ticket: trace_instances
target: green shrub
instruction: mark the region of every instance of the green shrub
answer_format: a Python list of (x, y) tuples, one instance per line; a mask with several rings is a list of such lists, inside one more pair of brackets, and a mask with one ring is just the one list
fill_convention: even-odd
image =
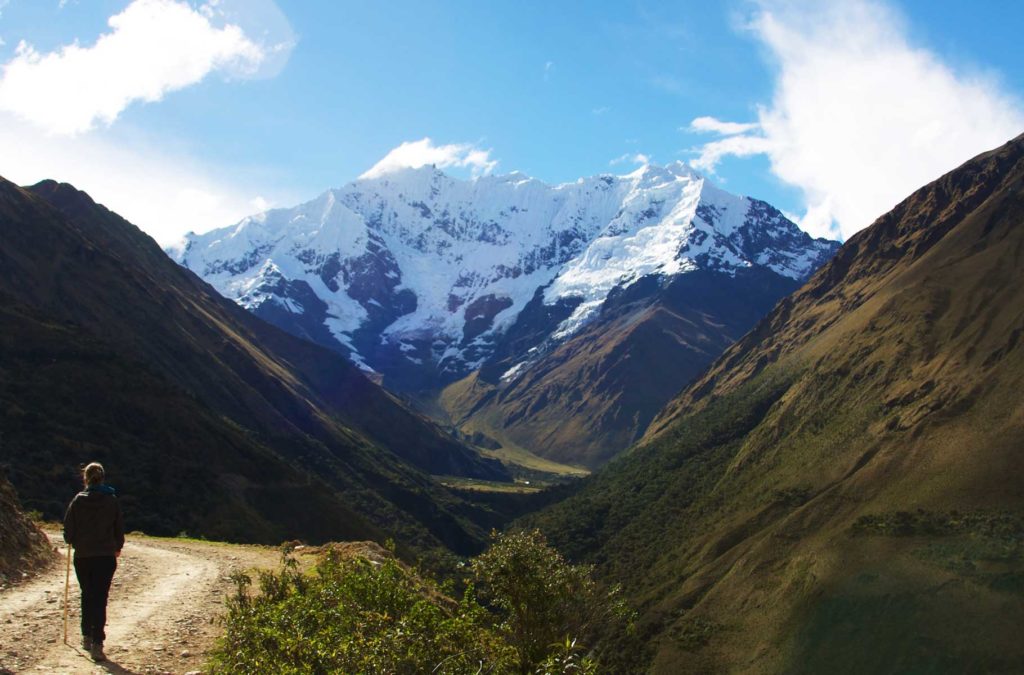
[(228, 600), (227, 632), (216, 651), (212, 666), (213, 673), (273, 673), (288, 674), (349, 673), (437, 673), (506, 672), (511, 662), (511, 651), (490, 627), (490, 614), (474, 600), (471, 588), (458, 603), (447, 599), (437, 586), (421, 579), (394, 559), (377, 563), (361, 558), (344, 559), (332, 551), (323, 558), (312, 575), (301, 574), (291, 563), (278, 573), (264, 572), (259, 575), (259, 594), (250, 593), (251, 580), (246, 575), (236, 575), (237, 594)]
[(301, 573), (286, 549), (281, 571), (259, 573), (257, 593), (252, 588), (252, 579), (244, 574), (235, 574), (236, 592), (227, 602), (226, 633), (215, 650), (211, 673), (497, 673), (590, 674), (597, 671), (598, 641), (610, 631), (625, 632), (631, 617), (615, 588), (605, 592), (591, 579), (589, 567), (569, 565), (536, 531), (499, 536), (487, 552), (471, 562), (470, 569), (492, 611), (477, 601), (474, 583), (470, 582), (460, 601), (453, 600), (451, 584), (440, 587), (391, 558), (378, 562), (360, 558), (345, 558), (331, 549), (310, 573)]
[(552, 645), (553, 650), (538, 666), (534, 672), (545, 675), (561, 674), (566, 675), (570, 674), (577, 675), (594, 675), (598, 672), (598, 662), (592, 656), (581, 653), (582, 649), (576, 640), (567, 638), (562, 645)]
[(502, 618), (499, 629), (517, 653), (519, 672), (529, 673), (539, 668), (539, 672), (591, 672), (598, 654), (594, 648), (605, 634), (630, 631), (632, 617), (620, 595), (620, 588), (604, 589), (592, 579), (592, 565), (569, 565), (560, 553), (549, 545), (538, 530), (499, 535), (490, 549), (472, 561), (471, 568), (483, 599), (497, 609)]

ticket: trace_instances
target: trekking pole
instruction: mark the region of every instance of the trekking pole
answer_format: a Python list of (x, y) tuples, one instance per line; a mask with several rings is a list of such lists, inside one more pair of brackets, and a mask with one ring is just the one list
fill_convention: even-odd
[(63, 620), (63, 636), (64, 644), (68, 645), (68, 606), (69, 588), (70, 572), (72, 553), (71, 545), (68, 543), (67, 550), (67, 559), (64, 597)]

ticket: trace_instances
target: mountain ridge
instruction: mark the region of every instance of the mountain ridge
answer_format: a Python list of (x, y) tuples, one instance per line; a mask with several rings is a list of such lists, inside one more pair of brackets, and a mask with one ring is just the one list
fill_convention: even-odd
[(712, 360), (832, 254), (838, 243), (812, 239), (765, 201), (729, 195), (678, 161), (665, 167), (646, 165), (625, 176), (601, 175), (553, 186), (519, 174), (456, 180), (431, 166), (400, 170), (352, 182), (295, 208), (272, 210), (202, 235), (190, 235), (176, 259), (208, 280), (226, 296), (287, 331), (339, 351), (465, 437), (479, 439), (507, 459), (521, 451), (579, 468), (597, 468), (643, 434), (657, 411)]
[(1024, 652), (1010, 627), (1024, 620), (1024, 597), (1014, 580), (1024, 576), (1024, 495), (1020, 488), (1024, 414), (1019, 395), (1024, 385), (1024, 278), (1024, 136), (975, 158), (919, 190), (844, 245), (835, 258), (735, 344), (660, 414), (643, 440), (592, 478), (572, 497), (532, 518), (573, 559), (596, 562), (609, 580), (620, 582), (641, 606), (641, 632), (651, 650), (654, 672), (1015, 671), (1024, 667)]
[(441, 385), (466, 375), (488, 362), (503, 334), (539, 294), (545, 307), (563, 306), (556, 324), (545, 327), (547, 337), (557, 342), (572, 335), (597, 314), (610, 292), (653, 274), (669, 277), (697, 268), (727, 272), (758, 265), (800, 281), (833, 252), (837, 243), (811, 239), (767, 203), (726, 194), (679, 162), (665, 167), (645, 166), (626, 176), (601, 175), (552, 187), (518, 173), (460, 182), (429, 166), (360, 179), (292, 209), (275, 209), (203, 235), (189, 235), (175, 259), (212, 283), (221, 293), (288, 330), (347, 353), (357, 364), (384, 373), (385, 382), (398, 389), (414, 388), (423, 380), (405, 372), (427, 369)]
[[(664, 420), (680, 409), (697, 404), (703, 397), (727, 390), (733, 383), (720, 382), (723, 373), (732, 369), (749, 376), (760, 372), (756, 366), (739, 367), (744, 360), (749, 361), (750, 348), (768, 335), (777, 334), (778, 325), (790, 318), (793, 306), (801, 302), (824, 302), (830, 289), (846, 280), (855, 280), (866, 275), (883, 275), (895, 261), (907, 255), (914, 259), (923, 255), (954, 227), (965, 213), (978, 207), (998, 187), (983, 179), (987, 173), (1007, 170), (1014, 158), (1013, 149), (1021, 145), (1024, 135), (997, 149), (984, 153), (906, 198), (872, 225), (851, 237), (830, 261), (823, 265), (808, 284), (782, 301), (777, 311), (768, 316), (724, 354), (722, 358), (688, 391), (688, 397), (669, 404), (652, 426), (652, 437), (663, 427)], [(843, 311), (851, 311), (868, 300), (863, 293), (839, 299)], [(949, 193), (956, 190), (954, 173), (959, 182), (973, 181), (951, 207), (942, 204), (950, 200)], [(812, 339), (815, 335), (806, 333), (787, 336), (786, 347), (790, 349)], [(878, 251), (879, 255), (869, 265), (860, 262), (866, 251)], [(925, 223), (929, 223), (927, 237), (916, 236)], [(786, 353), (781, 345), (772, 352), (773, 359)], [(971, 170), (980, 164), (984, 167), (979, 170)]]

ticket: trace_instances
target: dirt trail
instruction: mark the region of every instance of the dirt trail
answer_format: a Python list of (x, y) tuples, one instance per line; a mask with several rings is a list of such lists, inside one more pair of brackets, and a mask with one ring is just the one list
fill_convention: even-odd
[(69, 646), (63, 643), (62, 612), (65, 572), (62, 543), (52, 534), (51, 540), (62, 549), (62, 561), (58, 566), (23, 584), (0, 592), (0, 675), (8, 673), (187, 673), (201, 670), (221, 629), (215, 620), (223, 611), (223, 599), (233, 589), (228, 575), (235, 571), (275, 567), (279, 560), (279, 551), (270, 548), (232, 545), (184, 540), (129, 536), (118, 565), (109, 599), (106, 644), (107, 663), (93, 663), (80, 645), (78, 588), (72, 568), (69, 605)]

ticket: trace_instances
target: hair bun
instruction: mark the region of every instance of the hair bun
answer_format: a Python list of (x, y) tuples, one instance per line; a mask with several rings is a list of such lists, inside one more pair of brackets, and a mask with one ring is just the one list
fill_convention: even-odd
[(99, 462), (91, 462), (83, 470), (83, 477), (86, 485), (96, 485), (103, 482), (105, 475), (104, 467)]

